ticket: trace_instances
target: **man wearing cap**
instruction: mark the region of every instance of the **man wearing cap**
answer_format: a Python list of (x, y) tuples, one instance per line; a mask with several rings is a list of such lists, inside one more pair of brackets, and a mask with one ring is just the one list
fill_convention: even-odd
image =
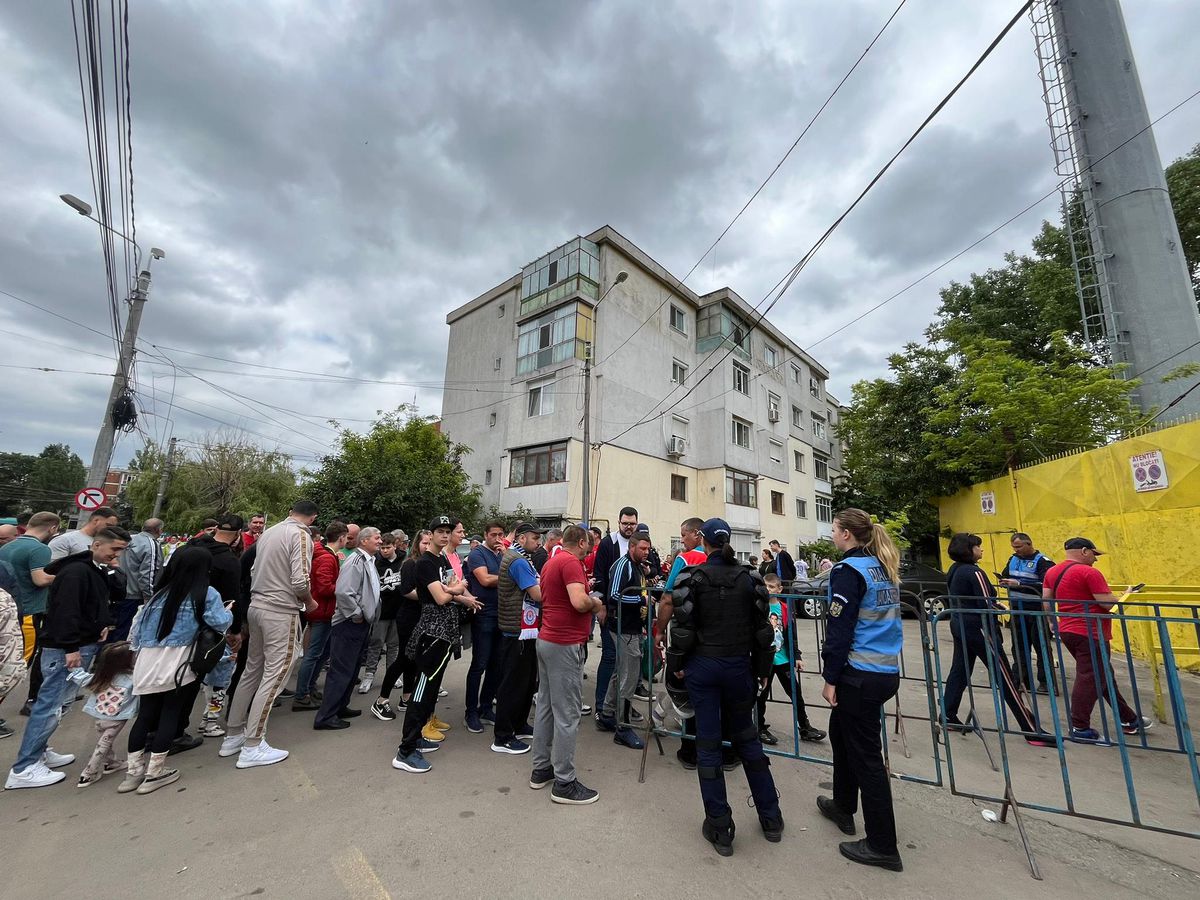
[(424, 737), (421, 732), (433, 717), (444, 672), (451, 658), (461, 653), (459, 605), (476, 611), (482, 606), (467, 590), (465, 583), (457, 578), (444, 552), (459, 521), (444, 515), (435, 517), (429, 524), (429, 549), (414, 560), (413, 580), (422, 612), (403, 651), (415, 663), (420, 674), (406, 709), (401, 742), (392, 764), (393, 768), (416, 774), (428, 772), (432, 766), (424, 759), (424, 753), (436, 751), (440, 744)]
[(522, 754), (529, 751), (532, 731), (528, 720), (537, 679), (536, 640), (540, 623), (541, 591), (530, 557), (540, 543), (540, 533), (534, 524), (522, 523), (515, 530), (513, 543), (502, 557), (498, 577), (498, 625), (502, 635), (500, 683), (496, 698), (497, 706), (492, 750), (499, 753)]
[(1090, 724), (1092, 711), (1099, 697), (1111, 703), (1110, 684), (1114, 693), (1122, 731), (1132, 735), (1151, 727), (1151, 719), (1137, 715), (1124, 699), (1113, 677), (1110, 663), (1111, 619), (1099, 617), (1111, 609), (1117, 601), (1104, 576), (1095, 567), (1096, 558), (1103, 554), (1090, 539), (1075, 536), (1064, 543), (1066, 559), (1045, 573), (1043, 592), (1043, 608), (1055, 614), (1061, 641), (1075, 659), (1076, 675), (1071, 694), (1071, 740), (1092, 744), (1101, 740), (1101, 735)]
[(672, 624), (667, 661), (667, 678), (682, 676), (695, 712), (699, 785), (705, 812), (702, 834), (722, 857), (732, 855), (735, 829), (722, 769), (722, 734), (727, 733), (734, 749), (740, 757), (765, 839), (779, 843), (784, 826), (774, 783), (753, 716), (757, 685), (772, 673), (774, 632), (768, 617), (769, 595), (757, 574), (738, 562), (730, 543), (731, 529), (723, 519), (708, 519), (700, 529), (707, 561), (681, 575), (674, 584)]

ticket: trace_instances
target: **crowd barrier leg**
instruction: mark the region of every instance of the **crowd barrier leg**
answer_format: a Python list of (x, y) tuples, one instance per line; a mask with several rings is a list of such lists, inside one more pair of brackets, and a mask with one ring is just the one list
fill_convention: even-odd
[(1160, 617), (1157, 623), (1160, 631), (1166, 675), (1172, 700), (1173, 714), (1182, 748), (1187, 755), (1197, 801), (1200, 805), (1200, 767), (1198, 767), (1196, 749), (1187, 712), (1187, 708), (1178, 674), (1173, 649), (1165, 621)]

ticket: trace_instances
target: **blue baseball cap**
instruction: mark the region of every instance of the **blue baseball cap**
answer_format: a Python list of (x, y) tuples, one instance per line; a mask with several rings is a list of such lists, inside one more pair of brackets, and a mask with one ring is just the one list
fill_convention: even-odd
[(730, 527), (726, 521), (720, 518), (710, 518), (701, 526), (700, 531), (705, 541), (713, 546), (719, 546), (728, 542), (731, 535)]

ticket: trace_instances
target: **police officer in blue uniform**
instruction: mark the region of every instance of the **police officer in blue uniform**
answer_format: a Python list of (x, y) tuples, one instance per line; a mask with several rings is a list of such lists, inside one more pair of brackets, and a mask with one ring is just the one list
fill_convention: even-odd
[[(1043, 579), (1054, 563), (1035, 549), (1029, 534), (1019, 532), (1012, 535), (1011, 546), (1013, 553), (1000, 576), (999, 584), (1009, 589), (1010, 609), (1041, 612)], [(1046, 693), (1053, 689), (1053, 655), (1047, 618), (1040, 615), (1013, 615), (1011, 623), (1018, 681), (1032, 692), (1034, 687), (1031, 657), (1037, 655), (1037, 692)]]
[(707, 562), (685, 570), (675, 581), (667, 663), (668, 676), (682, 675), (695, 715), (699, 785), (706, 815), (701, 832), (721, 856), (731, 856), (735, 830), (722, 767), (722, 732), (726, 733), (741, 760), (765, 839), (779, 843), (784, 826), (774, 783), (754, 719), (757, 690), (770, 674), (773, 661), (773, 630), (768, 618), (769, 595), (759, 575), (738, 562), (730, 544), (730, 527), (723, 519), (708, 519), (700, 529)]
[(885, 529), (862, 510), (851, 508), (837, 512), (833, 520), (833, 541), (845, 556), (830, 572), (828, 623), (822, 655), (825, 684), (822, 695), (832, 708), (828, 733), (833, 756), (833, 797), (818, 796), (818, 810), (848, 835), (856, 834), (854, 820), (860, 794), (866, 838), (839, 844), (841, 854), (852, 861), (902, 872), (889, 780), (882, 756), (881, 712), (884, 703), (896, 695), (899, 687), (899, 664), (903, 638), (899, 600), (899, 554)]

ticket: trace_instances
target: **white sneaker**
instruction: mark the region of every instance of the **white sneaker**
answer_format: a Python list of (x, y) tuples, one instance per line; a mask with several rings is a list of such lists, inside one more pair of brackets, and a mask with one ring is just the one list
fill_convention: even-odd
[(49, 769), (55, 769), (72, 764), (76, 758), (73, 754), (61, 754), (57, 753), (51, 748), (47, 748), (42, 757), (42, 761)]
[(226, 736), (222, 742), (221, 746), (217, 754), (221, 757), (230, 757), (239, 754), (243, 748), (245, 743), (245, 735), (242, 734)]
[(216, 719), (211, 720), (205, 720), (202, 724), (199, 733), (204, 737), (220, 737), (225, 736), (226, 732)]
[(67, 778), (65, 773), (52, 771), (43, 763), (39, 761), (28, 767), (21, 773), (10, 771), (5, 783), (5, 789), (36, 788), (55, 784)]
[(237, 768), (242, 769), (276, 764), (286, 759), (289, 754), (286, 750), (277, 749), (272, 747), (263, 739), (257, 747), (243, 746), (236, 764)]
[(366, 694), (370, 691), (373, 684), (374, 673), (367, 673), (360, 681), (357, 690), (359, 694)]
[(438, 694), (439, 698), (443, 698), (448, 696), (448, 692), (445, 688), (439, 690)]

